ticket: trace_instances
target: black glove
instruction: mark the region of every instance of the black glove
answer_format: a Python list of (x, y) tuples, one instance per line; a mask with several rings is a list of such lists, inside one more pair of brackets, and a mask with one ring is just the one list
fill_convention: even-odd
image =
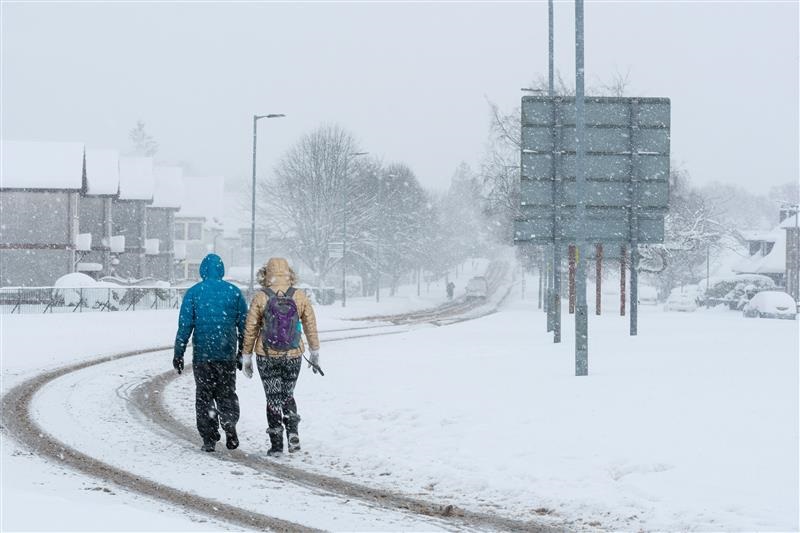
[(181, 374), (183, 370), (184, 366), (184, 364), (183, 357), (174, 356), (173, 361), (173, 367), (177, 370), (178, 374)]
[(241, 352), (237, 354), (237, 355), (236, 363), (237, 369), (241, 371), (243, 367), (243, 359), (242, 354)]

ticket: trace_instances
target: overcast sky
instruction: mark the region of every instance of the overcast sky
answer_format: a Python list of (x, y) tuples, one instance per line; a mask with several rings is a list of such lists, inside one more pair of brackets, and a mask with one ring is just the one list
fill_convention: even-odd
[[(443, 3), (227, 4), (149, 3), (17, 4), (2, 2), (2, 138), (26, 140), (80, 140), (94, 146), (129, 149), (127, 133), (140, 118), (160, 144), (159, 158), (171, 162), (187, 161), (199, 174), (221, 174), (230, 179), (246, 179), (251, 171), (252, 113), (285, 113), (287, 118), (259, 122), (259, 174), (268, 174), (281, 153), (303, 134), (323, 122), (337, 123), (355, 134), (363, 149), (390, 161), (406, 161), (428, 187), (444, 188), (461, 160), (477, 166), (487, 139), (489, 116), (487, 97), (509, 111), (518, 105), (522, 87), (547, 71), (547, 3)], [(798, 179), (798, 2), (665, 2), (602, 3), (586, 1), (586, 83), (598, 85), (618, 73), (630, 73), (630, 94), (672, 98), (672, 155), (700, 185), (717, 179), (763, 193), (772, 185)], [(574, 77), (574, 34), (573, 1), (556, 4), (556, 65), (566, 79)]]

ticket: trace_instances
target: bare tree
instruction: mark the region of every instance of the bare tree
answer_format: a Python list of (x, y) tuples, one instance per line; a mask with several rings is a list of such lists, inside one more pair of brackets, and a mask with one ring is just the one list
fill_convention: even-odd
[(281, 158), (275, 170), (274, 180), (260, 182), (258, 186), (259, 194), (257, 200), (260, 220), (265, 221), (269, 233), (283, 240), (296, 256), (309, 266), (321, 280), (338, 260), (332, 260), (328, 253), (329, 242), (342, 241), (344, 224), (343, 213), (356, 189), (355, 180), (347, 179), (357, 171), (358, 161), (352, 161), (350, 155), (359, 149), (352, 135), (335, 125), (323, 126), (304, 136)]

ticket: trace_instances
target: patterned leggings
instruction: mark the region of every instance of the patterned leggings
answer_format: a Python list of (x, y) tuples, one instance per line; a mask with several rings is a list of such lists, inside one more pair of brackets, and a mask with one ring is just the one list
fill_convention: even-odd
[(303, 357), (288, 358), (282, 357), (256, 356), (257, 366), (265, 392), (267, 404), (266, 410), (268, 425), (268, 433), (275, 435), (282, 435), (284, 425), (288, 434), (297, 434), (300, 417), (297, 412), (297, 406), (293, 394), (296, 382), (300, 372)]

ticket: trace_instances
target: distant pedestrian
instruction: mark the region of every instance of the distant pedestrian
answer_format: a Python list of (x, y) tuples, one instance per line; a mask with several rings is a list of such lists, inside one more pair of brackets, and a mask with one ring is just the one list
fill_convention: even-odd
[(302, 333), (306, 336), (310, 350), (309, 365), (316, 374), (319, 370), (319, 341), (314, 310), (309, 299), (303, 291), (295, 289), (296, 276), (284, 258), (272, 258), (258, 271), (258, 279), (263, 289), (253, 296), (247, 318), (244, 345), (243, 372), (250, 378), (253, 372), (252, 353), (256, 353), (256, 362), (266, 397), (266, 411), (270, 444), (268, 455), (282, 454), (284, 427), (286, 431), (289, 453), (300, 450), (298, 427), (300, 418), (293, 392), (301, 368), (304, 349)]
[(230, 283), (223, 281), (224, 265), (220, 257), (210, 253), (203, 260), (200, 266), (201, 281), (190, 288), (184, 296), (180, 311), (174, 350), (173, 366), (180, 374), (183, 369), (183, 357), (191, 335), (193, 343), (193, 365), (196, 388), (196, 416), (197, 428), (202, 438), (204, 451), (213, 452), (220, 437), (218, 428), (220, 424), (226, 435), (226, 448), (236, 449), (239, 443), (236, 427), (240, 413), (239, 403), (236, 391), (236, 368), (241, 369), (241, 357), (247, 310), (246, 301), (239, 288)]
[(451, 281), (449, 281), (446, 286), (446, 288), (447, 296), (448, 300), (452, 300), (454, 295), (455, 284)]

